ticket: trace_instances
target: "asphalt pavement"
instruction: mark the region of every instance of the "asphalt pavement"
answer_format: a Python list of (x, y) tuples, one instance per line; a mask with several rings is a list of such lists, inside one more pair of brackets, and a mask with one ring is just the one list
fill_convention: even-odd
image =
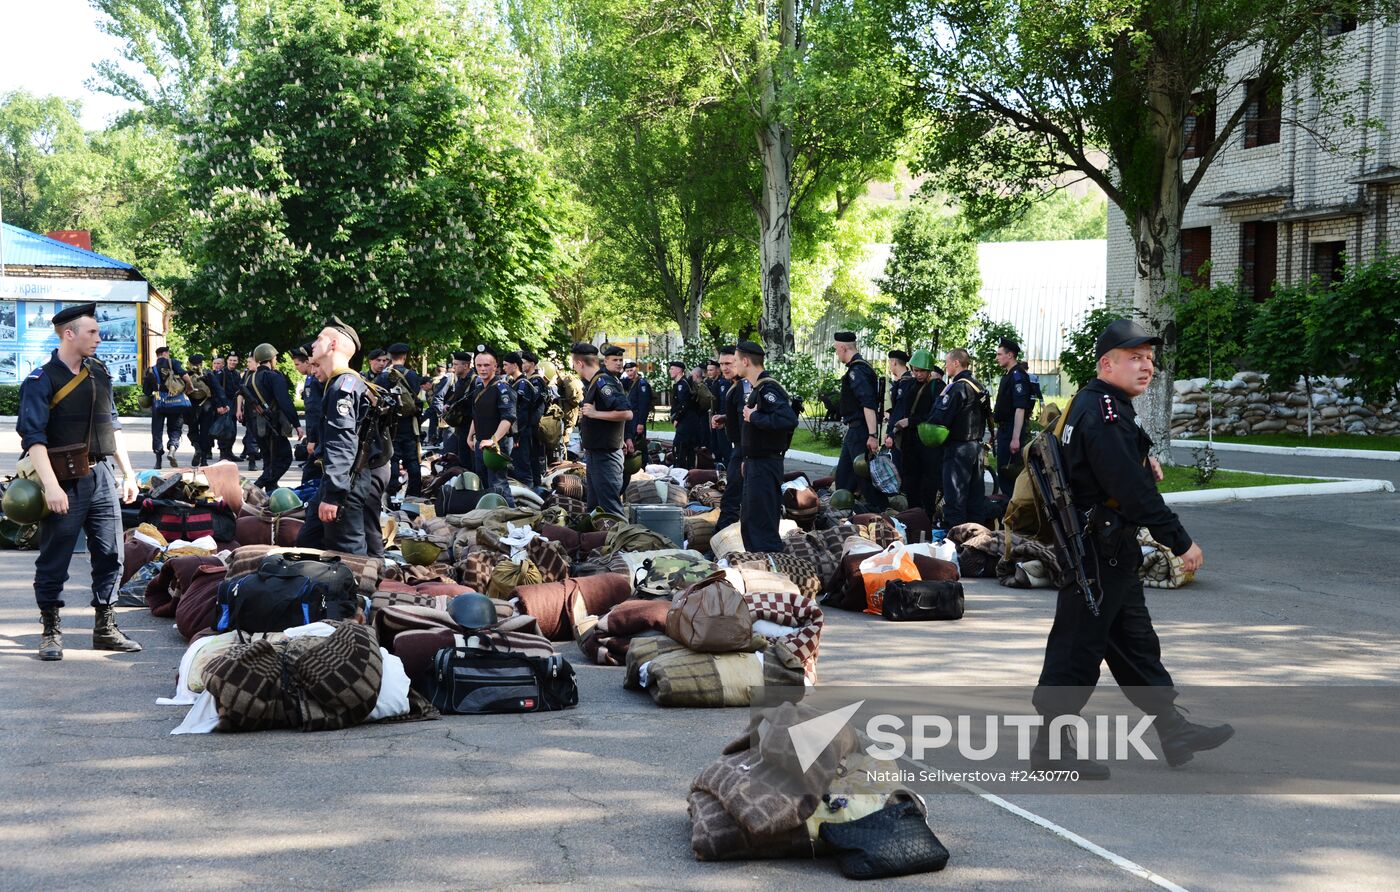
[[(622, 669), (588, 666), (570, 644), (562, 648), (579, 669), (581, 704), (569, 712), (518, 717), (450, 717), (427, 723), (360, 727), (332, 733), (169, 736), (185, 710), (154, 703), (172, 692), (183, 643), (170, 624), (140, 609), (121, 610), (121, 623), (146, 649), (133, 656), (87, 650), (91, 611), (77, 606), (65, 610), (66, 659), (49, 665), (32, 658), (40, 630), (31, 594), (33, 552), (4, 552), (0, 558), (0, 846), (5, 855), (0, 889), (390, 889), (576, 887), (813, 889), (846, 886), (830, 860), (699, 863), (691, 856), (685, 800), (691, 779), (746, 727), (747, 710), (667, 710), (621, 687)], [(903, 886), (1016, 889), (1392, 889), (1400, 870), (1400, 798), (1372, 796), (1007, 795), (1021, 815), (964, 790), (929, 795), (930, 823), (953, 855), (945, 872), (894, 881)], [(1206, 568), (1195, 583), (1181, 590), (1148, 592), (1166, 663), (1183, 689), (1212, 684), (1393, 684), (1400, 681), (1400, 588), (1389, 565), (1400, 539), (1400, 495), (1287, 498), (1183, 508), (1183, 522), (1205, 549)], [(968, 580), (968, 616), (958, 623), (892, 624), (870, 616), (828, 610), (820, 657), (820, 684), (1027, 684), (1034, 681), (1052, 614), (1049, 593)], [(1225, 467), (1332, 476), (1385, 476), (1388, 463), (1368, 462), (1362, 474), (1331, 460), (1279, 459), (1273, 467), (1248, 467), (1269, 457), (1221, 455)], [(81, 554), (74, 559), (70, 604), (81, 604), (88, 570)], [(12, 433), (0, 432), (0, 452), (13, 461)], [(1157, 885), (1124, 867), (1137, 865), (1162, 879)], [(1206, 753), (1185, 771), (1210, 771)]]

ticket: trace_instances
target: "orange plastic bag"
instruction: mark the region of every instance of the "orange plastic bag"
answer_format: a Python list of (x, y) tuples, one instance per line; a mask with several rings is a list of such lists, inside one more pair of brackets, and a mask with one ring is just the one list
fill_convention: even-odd
[(909, 553), (904, 543), (894, 543), (884, 550), (865, 559), (859, 566), (866, 593), (867, 606), (864, 613), (882, 615), (883, 594), (885, 586), (891, 581), (917, 581), (920, 577), (913, 555)]

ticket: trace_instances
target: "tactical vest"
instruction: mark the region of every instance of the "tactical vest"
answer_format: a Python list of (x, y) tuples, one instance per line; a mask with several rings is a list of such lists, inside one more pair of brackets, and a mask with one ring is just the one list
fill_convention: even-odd
[[(626, 421), (611, 422), (579, 416), (578, 426), (582, 448), (588, 450), (616, 450), (622, 448), (625, 435)], [(596, 391), (605, 381), (616, 382), (607, 373), (600, 370), (590, 381), (580, 403), (593, 403)]]
[[(790, 446), (794, 430), (781, 430), (757, 427), (749, 422), (744, 422), (742, 430), (742, 448), (744, 457), (756, 459), (781, 458)], [(774, 378), (762, 378), (754, 385), (747, 402), (747, 406), (758, 407), (764, 390), (774, 390), (781, 395), (782, 399), (790, 401), (786, 392)]]
[(473, 414), (475, 421), (475, 431), (477, 440), (492, 439), (502, 419), (499, 408), (496, 385), (501, 378), (498, 374), (482, 386), (476, 396), (473, 405)]
[(949, 386), (962, 384), (967, 392), (959, 414), (949, 422), (948, 442), (980, 441), (986, 432), (988, 411), (986, 390), (972, 378), (959, 379)]
[[(90, 372), (87, 379), (77, 386), (60, 402), (50, 408), (48, 424), (45, 431), (49, 449), (81, 444), (86, 436), (91, 460), (113, 456), (116, 450), (115, 437), (112, 425), (112, 386), (110, 376), (103, 364), (86, 358), (83, 362)], [(51, 377), (54, 396), (76, 376), (65, 363), (55, 357), (44, 365), (44, 374)]]
[(855, 375), (864, 374), (867, 369), (874, 378), (873, 368), (863, 359), (858, 359), (851, 362), (841, 380), (841, 387), (839, 403), (839, 411), (843, 420), (853, 418), (863, 418), (863, 407), (859, 400), (851, 383)]

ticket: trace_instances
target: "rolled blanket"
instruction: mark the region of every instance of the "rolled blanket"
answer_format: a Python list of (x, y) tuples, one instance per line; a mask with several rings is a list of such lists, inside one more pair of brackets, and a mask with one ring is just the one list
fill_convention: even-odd
[(227, 574), (227, 569), (221, 563), (200, 565), (194, 572), (175, 605), (176, 628), (185, 640), (189, 641), (210, 630), (216, 609), (218, 589)]
[(630, 597), (632, 585), (629, 578), (622, 574), (605, 573), (587, 577), (518, 587), (511, 592), (511, 598), (516, 599), (519, 611), (537, 619), (541, 633), (551, 641), (568, 641), (572, 636), (567, 610), (569, 594), (576, 591), (581, 595), (587, 614), (601, 615)]
[(823, 614), (815, 599), (804, 595), (785, 592), (750, 592), (744, 595), (755, 620), (765, 620), (792, 630), (784, 634), (765, 636), (773, 645), (784, 648), (801, 662), (807, 680), (815, 684), (817, 677), (817, 661), (824, 620)]
[(671, 606), (668, 600), (629, 600), (615, 606), (606, 614), (597, 620), (593, 628), (579, 637), (578, 645), (588, 659), (600, 665), (611, 666), (625, 666), (627, 653), (635, 636), (648, 633), (664, 634), (667, 615)]
[(257, 570), (265, 556), (272, 553), (282, 554), (290, 552), (315, 556), (324, 555), (336, 556), (354, 571), (360, 593), (367, 596), (373, 594), (383, 573), (383, 560), (379, 558), (311, 548), (292, 548), (264, 545), (245, 545), (236, 549), (229, 558), (229, 578), (250, 574)]
[(577, 556), (580, 544), (580, 534), (568, 527), (547, 523), (541, 523), (536, 526), (536, 530), (546, 539), (560, 544), (568, 555)]
[(757, 569), (764, 569), (784, 575), (797, 584), (801, 592), (808, 597), (814, 599), (820, 596), (823, 590), (823, 582), (813, 565), (803, 558), (783, 553), (736, 552), (728, 555), (726, 559), (730, 567), (747, 567)]
[(305, 520), (292, 514), (284, 515), (275, 515), (260, 509), (245, 506), (245, 511), (251, 510), (256, 513), (250, 516), (239, 516), (235, 522), (235, 538), (242, 545), (275, 545), (289, 547), (295, 545)]
[(124, 544), (123, 567), (120, 585), (125, 586), (140, 568), (160, 555), (162, 550), (156, 546), (135, 537), (129, 534)]
[(498, 649), (536, 656), (552, 656), (557, 652), (547, 639), (536, 633), (537, 627), (529, 618), (514, 617), (495, 628), (469, 632), (447, 628), (410, 630), (397, 633), (390, 651), (400, 658), (413, 686), (421, 691), (425, 690), (437, 653), (444, 648), (454, 647), (459, 635), (470, 645), (473, 639)]
[(711, 708), (750, 705), (751, 688), (769, 686), (803, 686), (803, 664), (786, 649), (765, 643), (764, 651), (714, 654), (694, 652), (666, 638), (635, 638), (627, 658), (628, 679), (640, 681), (642, 666), (646, 667), (647, 680), (644, 686), (658, 706)]
[(910, 543), (929, 542), (932, 538), (931, 534), (933, 527), (932, 521), (926, 511), (920, 507), (916, 507), (897, 514), (896, 518), (906, 526), (906, 541)]
[(209, 565), (223, 567), (222, 562), (217, 558), (205, 556), (181, 556), (169, 558), (164, 563), (159, 574), (147, 585), (145, 596), (146, 604), (154, 616), (163, 617), (172, 617), (176, 615), (177, 602), (190, 583), (199, 567)]
[(703, 484), (717, 482), (719, 476), (718, 472), (712, 469), (694, 469), (687, 472), (686, 479), (686, 483), (687, 487), (692, 487)]
[(554, 477), (550, 483), (551, 491), (573, 500), (583, 501), (585, 496), (584, 479), (579, 475), (565, 473)]

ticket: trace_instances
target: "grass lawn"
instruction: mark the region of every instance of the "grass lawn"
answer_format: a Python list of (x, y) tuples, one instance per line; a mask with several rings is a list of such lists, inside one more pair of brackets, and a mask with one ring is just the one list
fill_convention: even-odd
[(1227, 470), (1217, 470), (1209, 483), (1203, 487), (1195, 483), (1195, 468), (1188, 466), (1173, 466), (1164, 469), (1165, 479), (1158, 484), (1159, 492), (1169, 493), (1195, 491), (1203, 489), (1232, 488), (1303, 483), (1319, 483), (1324, 481), (1314, 478), (1261, 474)]
[[(1253, 434), (1243, 436), (1225, 435), (1215, 435), (1214, 440), (1224, 443), (1238, 443), (1268, 446), (1333, 448), (1367, 450), (1400, 451), (1400, 435), (1337, 435), (1308, 437), (1304, 434), (1280, 432)], [(1203, 437), (1192, 438), (1193, 443), (1206, 443)]]
[[(811, 452), (834, 458), (838, 457), (840, 453), (840, 448), (827, 445), (815, 439), (806, 428), (800, 426), (794, 433), (791, 449)], [(672, 423), (652, 421), (648, 425), (648, 430), (674, 432)]]

